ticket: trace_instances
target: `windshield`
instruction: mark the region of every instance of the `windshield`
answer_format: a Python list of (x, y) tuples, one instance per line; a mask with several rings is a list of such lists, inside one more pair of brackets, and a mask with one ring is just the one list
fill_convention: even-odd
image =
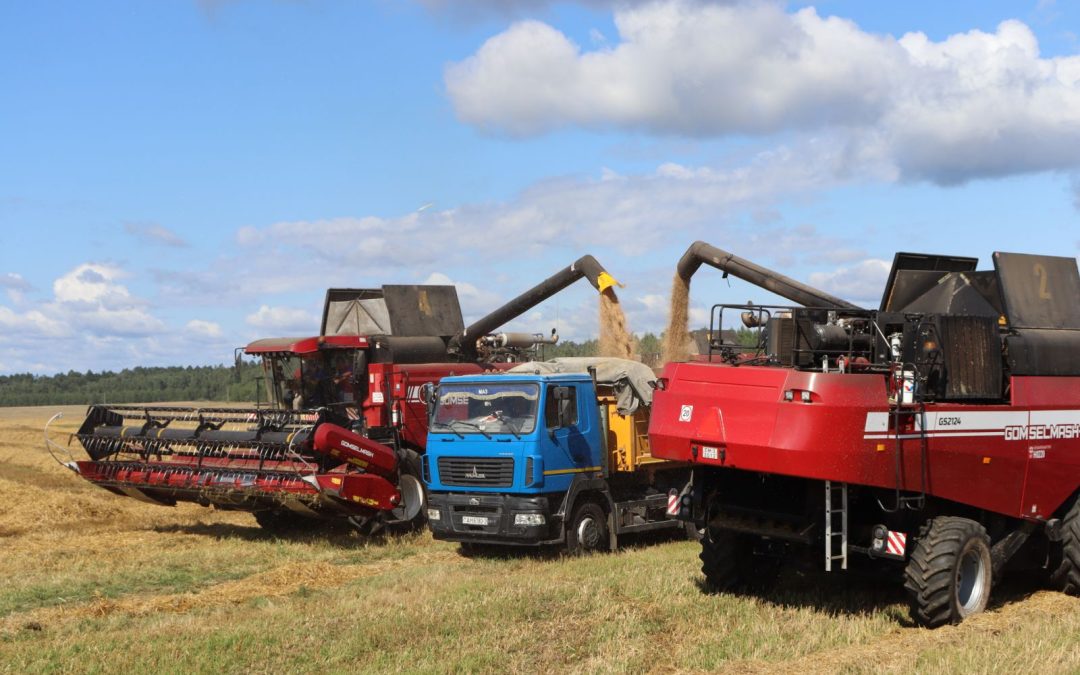
[(290, 409), (310, 409), (341, 404), (355, 404), (359, 397), (356, 387), (357, 381), (352, 372), (353, 351), (315, 352), (298, 356), (291, 353), (279, 353), (264, 356), (263, 363), (268, 394), (272, 403), (279, 407)]
[(482, 434), (507, 433), (518, 435), (530, 433), (535, 429), (539, 394), (538, 384), (532, 383), (486, 383), (444, 384), (439, 386), (432, 427), (438, 431), (450, 431), (457, 434), (478, 433)]

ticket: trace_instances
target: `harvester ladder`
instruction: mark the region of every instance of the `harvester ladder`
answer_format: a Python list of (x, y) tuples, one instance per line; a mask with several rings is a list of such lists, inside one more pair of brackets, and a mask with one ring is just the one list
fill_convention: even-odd
[[(826, 480), (825, 485), (825, 570), (831, 572), (833, 568), (834, 561), (840, 561), (842, 571), (846, 570), (848, 562), (848, 485), (844, 483), (838, 483), (834, 486), (833, 482)], [(840, 518), (839, 530), (835, 526), (835, 519), (838, 514)], [(836, 538), (840, 539), (838, 548), (836, 542)]]

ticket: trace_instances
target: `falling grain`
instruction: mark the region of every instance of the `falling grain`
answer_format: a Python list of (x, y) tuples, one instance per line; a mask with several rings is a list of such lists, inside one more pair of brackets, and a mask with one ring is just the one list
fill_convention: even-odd
[(600, 295), (600, 306), (599, 313), (600, 319), (599, 342), (599, 356), (638, 360), (636, 340), (628, 329), (626, 317), (615, 293), (612, 288), (607, 288)]
[(672, 285), (669, 322), (663, 341), (662, 358), (662, 363), (687, 360), (690, 354), (690, 337), (688, 329), (689, 280), (682, 279), (679, 275), (675, 274)]

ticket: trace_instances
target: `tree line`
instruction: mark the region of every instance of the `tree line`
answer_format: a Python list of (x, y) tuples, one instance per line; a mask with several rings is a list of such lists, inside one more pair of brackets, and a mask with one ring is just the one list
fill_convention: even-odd
[(34, 375), (29, 373), (0, 376), (0, 406), (71, 405), (88, 405), (96, 403), (117, 403), (183, 401), (216, 401), (247, 402), (256, 401), (256, 389), (262, 376), (262, 369), (257, 363), (243, 362), (239, 367), (219, 365), (211, 366), (137, 367), (114, 372), (72, 371), (50, 376)]

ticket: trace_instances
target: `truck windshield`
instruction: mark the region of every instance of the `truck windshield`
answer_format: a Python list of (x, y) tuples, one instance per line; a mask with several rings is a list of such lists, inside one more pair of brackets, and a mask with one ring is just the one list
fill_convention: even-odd
[(435, 431), (449, 431), (459, 434), (480, 434), (507, 433), (518, 435), (530, 433), (535, 429), (538, 405), (539, 387), (533, 383), (471, 383), (467, 384), (444, 384), (439, 386), (436, 406), (432, 426)]

